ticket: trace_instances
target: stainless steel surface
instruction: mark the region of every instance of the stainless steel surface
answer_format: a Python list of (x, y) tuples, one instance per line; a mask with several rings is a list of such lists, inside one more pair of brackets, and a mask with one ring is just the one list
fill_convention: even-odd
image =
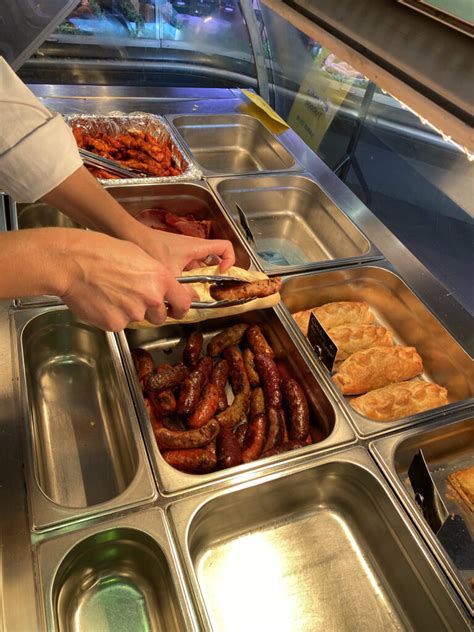
[(447, 593), (447, 581), (431, 560), (420, 537), (392, 498), (388, 486), (365, 450), (356, 448), (313, 461), (285, 473), (254, 479), (216, 493), (211, 491), (196, 497), (173, 503), (170, 512), (179, 546), (199, 607), (204, 629), (218, 632), (266, 630), (270, 631), (359, 630), (447, 630), (458, 631), (470, 629), (457, 601)]
[(45, 617), (45, 629), (49, 632), (184, 632), (197, 630), (194, 615), (162, 510), (154, 508), (65, 535), (39, 545), (37, 552), (41, 596)]
[(0, 191), (0, 232), (6, 231), (7, 229), (6, 217), (5, 198), (4, 194)]
[(474, 465), (474, 407), (469, 411), (463, 412), (425, 428), (414, 428), (393, 436), (373, 441), (369, 446), (370, 451), (383, 470), (398, 496), (458, 591), (473, 617), (474, 615), (474, 591), (469, 584), (474, 576), (474, 569), (465, 561), (457, 564), (450, 557), (434, 533), (424, 519), (419, 508), (414, 499), (414, 494), (407, 474), (412, 458), (418, 450), (422, 449), (432, 477), (450, 512), (461, 516), (474, 539), (474, 516), (447, 486), (447, 476), (453, 471)]
[(79, 224), (75, 222), (56, 208), (45, 203), (39, 202), (31, 204), (19, 204), (9, 197), (9, 203), (11, 224), (12, 230), (49, 227), (76, 228), (82, 228)]
[(20, 406), (25, 428), (25, 458), (32, 530), (39, 531), (89, 515), (102, 514), (113, 509), (151, 501), (156, 495), (132, 402), (127, 392), (127, 386), (114, 336), (78, 321), (65, 307), (45, 310), (21, 310), (14, 315), (19, 363)]
[(206, 183), (201, 182), (193, 183), (167, 183), (154, 185), (126, 186), (116, 186), (108, 189), (109, 193), (133, 216), (146, 209), (157, 208), (169, 211), (179, 216), (191, 214), (198, 220), (212, 220), (211, 238), (230, 240), (233, 244), (236, 258), (236, 266), (246, 269), (251, 269), (255, 267), (245, 245), (236, 233), (230, 221)]
[(352, 442), (354, 437), (346, 419), (331, 395), (326, 394), (302, 357), (298, 348), (274, 309), (268, 309), (243, 314), (238, 317), (213, 320), (197, 324), (196, 329), (202, 332), (206, 343), (210, 337), (224, 328), (240, 322), (258, 323), (262, 328), (278, 359), (284, 361), (290, 372), (306, 390), (311, 412), (311, 423), (318, 431), (321, 440), (317, 443), (279, 456), (258, 460), (248, 464), (207, 474), (198, 475), (186, 474), (173, 468), (166, 463), (157, 446), (148, 416), (145, 410), (141, 391), (130, 354), (130, 350), (136, 347), (144, 348), (153, 356), (155, 365), (166, 363), (172, 364), (181, 361), (186, 338), (191, 330), (191, 326), (179, 325), (163, 326), (157, 329), (148, 329), (126, 330), (118, 335), (137, 408), (140, 421), (157, 482), (161, 492), (166, 495), (184, 491), (199, 486), (210, 485), (218, 480), (264, 466), (269, 463), (281, 462), (290, 459), (297, 459), (301, 456), (312, 454)]
[(273, 174), (264, 176), (251, 176), (235, 178), (213, 178), (208, 181), (234, 220), (236, 226), (244, 236), (236, 209), (236, 203), (241, 206), (249, 223), (256, 245), (253, 249), (263, 270), (276, 274), (286, 274), (316, 267), (327, 267), (350, 262), (357, 258), (367, 260), (381, 257), (381, 253), (374, 247), (351, 220), (308, 174)]
[(295, 159), (275, 136), (257, 119), (251, 116), (242, 114), (228, 114), (224, 115), (167, 116), (182, 139), (192, 157), (207, 176), (216, 175), (231, 175), (262, 172), (302, 170)]
[[(448, 405), (396, 421), (384, 422), (371, 420), (355, 411), (348, 403), (348, 399), (339, 394), (339, 398), (348, 412), (359, 435), (364, 437), (386, 432), (429, 419), (435, 416), (444, 415), (451, 410), (474, 404), (474, 363), (462, 348), (398, 275), (381, 263), (376, 266), (365, 265), (338, 270), (303, 274), (283, 279), (281, 294), (289, 319), (296, 336), (314, 362), (320, 363), (309, 343), (291, 317), (291, 313), (336, 301), (364, 301), (368, 303), (377, 321), (392, 332), (396, 343), (415, 347), (422, 358), (424, 367), (423, 378), (437, 383), (448, 390)], [(327, 383), (338, 393), (337, 389), (328, 378)], [(328, 372), (323, 369), (329, 378)]]

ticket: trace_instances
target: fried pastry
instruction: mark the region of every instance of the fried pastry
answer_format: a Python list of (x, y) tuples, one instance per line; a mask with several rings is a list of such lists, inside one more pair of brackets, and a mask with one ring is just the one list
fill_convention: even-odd
[(326, 331), (331, 328), (344, 324), (369, 324), (374, 322), (374, 317), (369, 308), (368, 304), (364, 302), (346, 301), (327, 303), (321, 306), (295, 313), (293, 317), (304, 334), (307, 336), (310, 317), (311, 313), (314, 313), (321, 325)]
[(352, 399), (349, 404), (359, 413), (371, 419), (378, 421), (390, 421), (442, 406), (447, 404), (447, 390), (439, 385), (421, 380), (415, 380), (396, 383), (374, 390), (364, 395)]
[(352, 324), (348, 325), (340, 325), (327, 330), (328, 334), (337, 347), (336, 361), (340, 361), (345, 359), (350, 355), (359, 350), (366, 349), (376, 346), (393, 346), (393, 338), (391, 333), (387, 331), (384, 327), (370, 324)]
[(467, 506), (471, 512), (474, 512), (474, 466), (464, 469), (455, 471), (448, 476), (448, 481)]
[(393, 346), (389, 347), (378, 346), (355, 352), (341, 364), (338, 371), (333, 379), (344, 395), (356, 395), (394, 383), (409, 379), (423, 372), (423, 365), (422, 360), (414, 347)]

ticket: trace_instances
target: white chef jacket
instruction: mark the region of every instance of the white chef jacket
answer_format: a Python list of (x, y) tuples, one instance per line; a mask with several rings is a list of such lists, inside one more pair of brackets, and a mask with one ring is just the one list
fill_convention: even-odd
[(83, 164), (72, 132), (59, 113), (49, 112), (16, 75), (4, 59), (0, 56), (0, 189), (12, 196), (18, 202), (34, 202), (57, 186)]

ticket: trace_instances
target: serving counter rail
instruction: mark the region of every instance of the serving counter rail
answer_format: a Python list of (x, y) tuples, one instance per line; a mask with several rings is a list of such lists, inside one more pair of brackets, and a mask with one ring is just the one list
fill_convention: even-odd
[[(290, 630), (341, 629), (356, 625), (365, 629), (468, 630), (474, 612), (471, 561), (463, 557), (461, 575), (424, 520), (403, 477), (418, 445), (428, 446), (428, 461), (443, 448), (444, 428), (461, 428), (467, 442), (474, 412), (472, 319), (441, 285), (290, 129), (275, 135), (262, 122), (240, 113), (244, 97), (236, 90), (186, 94), (182, 91), (158, 92), (151, 99), (123, 89), (65, 89), (49, 94), (45, 85), (36, 88), (46, 105), (67, 114), (145, 111), (163, 116), (205, 176), (200, 181), (114, 186), (108, 190), (133, 217), (151, 208), (212, 222), (213, 236), (232, 240), (240, 267), (284, 276), (279, 306), (193, 326), (180, 324), (108, 334), (82, 323), (52, 296), (0, 304), (0, 489), (2, 512), (0, 516), (0, 624), (7, 630), (167, 630)], [(272, 348), (279, 368), (297, 380), (309, 401), (310, 432), (307, 445), (225, 469), (212, 468), (201, 474), (179, 471), (169, 464), (158, 447), (130, 353), (138, 347), (150, 353), (155, 365), (179, 363), (190, 331), (198, 329), (206, 345), (217, 332), (237, 324), (260, 326)], [(449, 392), (447, 405), (393, 421), (376, 421), (354, 411), (292, 318), (294, 313), (331, 301), (366, 301), (379, 321), (393, 332), (395, 343), (416, 346), (424, 362), (424, 379), (438, 383)], [(10, 229), (64, 225), (68, 218), (44, 204), (18, 205), (9, 201)], [(473, 466), (473, 451), (447, 441), (450, 469)], [(247, 239), (234, 204), (242, 206), (255, 238)], [(201, 139), (213, 131), (210, 147)], [(291, 245), (300, 258), (290, 259)]]

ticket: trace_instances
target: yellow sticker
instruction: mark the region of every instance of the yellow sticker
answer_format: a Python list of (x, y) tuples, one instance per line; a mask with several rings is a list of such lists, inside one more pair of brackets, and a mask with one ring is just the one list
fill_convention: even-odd
[(290, 128), (289, 126), (269, 105), (262, 97), (246, 89), (241, 89), (241, 91), (252, 103), (244, 103), (240, 106), (240, 110), (257, 118), (273, 133), (278, 134)]

